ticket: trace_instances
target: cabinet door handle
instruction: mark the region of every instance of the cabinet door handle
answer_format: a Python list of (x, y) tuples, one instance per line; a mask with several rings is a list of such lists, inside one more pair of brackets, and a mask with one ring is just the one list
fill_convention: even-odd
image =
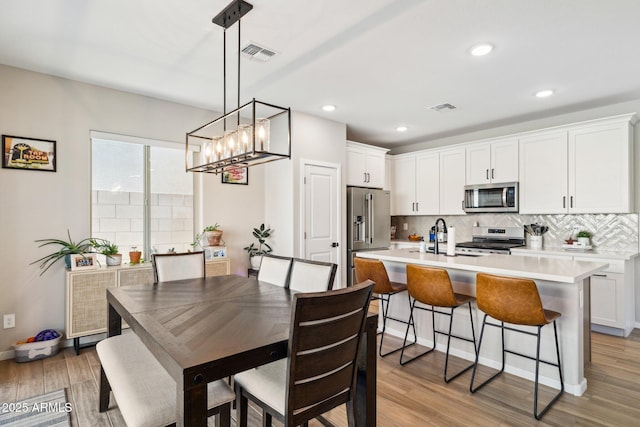
[(563, 208), (566, 208), (566, 196), (563, 196)]
[(415, 212), (415, 202), (412, 202), (412, 212)]
[(489, 169), (486, 169), (486, 179), (489, 180)]
[(419, 212), (419, 202), (416, 202), (416, 212)]
[(570, 207), (573, 208), (573, 196), (570, 196)]
[(606, 279), (607, 275), (605, 274), (593, 274), (593, 276), (600, 277), (605, 277)]
[(367, 181), (369, 184), (370, 180), (370, 173), (367, 173)]
[(366, 172), (364, 172), (363, 175), (363, 181), (364, 183), (368, 182), (366, 180)]
[(493, 179), (495, 178), (494, 173), (495, 169), (493, 167), (491, 170), (491, 178)]

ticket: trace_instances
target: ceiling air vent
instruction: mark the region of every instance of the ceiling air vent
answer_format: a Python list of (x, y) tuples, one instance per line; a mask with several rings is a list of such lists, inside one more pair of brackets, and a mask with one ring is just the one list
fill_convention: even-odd
[(257, 60), (263, 62), (270, 60), (276, 53), (276, 52), (263, 46), (261, 46), (253, 42), (249, 42), (248, 44), (241, 49), (242, 55), (252, 60)]
[(445, 103), (441, 104), (429, 107), (429, 109), (430, 109), (437, 112), (444, 112), (452, 110), (454, 110), (457, 108), (453, 105), (448, 103)]

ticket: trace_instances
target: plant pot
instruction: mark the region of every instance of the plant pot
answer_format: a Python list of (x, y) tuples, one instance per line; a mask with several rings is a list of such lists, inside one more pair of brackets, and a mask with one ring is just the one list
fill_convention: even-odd
[(220, 246), (221, 238), (223, 231), (221, 230), (216, 230), (214, 231), (208, 231), (204, 233), (203, 240), (203, 246)]
[(129, 256), (131, 264), (137, 264), (140, 262), (141, 256), (141, 251), (131, 251), (130, 253), (129, 251)]
[(577, 239), (578, 243), (576, 243), (580, 246), (588, 246), (590, 243), (590, 238), (588, 237), (578, 237)]
[(122, 254), (114, 254), (110, 255), (106, 255), (106, 260), (107, 266), (116, 266), (121, 265), (122, 261)]
[(250, 256), (250, 260), (251, 268), (255, 270), (259, 270), (261, 264), (262, 256), (263, 255), (256, 255), (254, 256)]

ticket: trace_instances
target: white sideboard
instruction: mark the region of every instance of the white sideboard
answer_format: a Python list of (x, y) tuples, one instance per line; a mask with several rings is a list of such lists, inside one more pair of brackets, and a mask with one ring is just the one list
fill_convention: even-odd
[[(74, 271), (66, 270), (66, 339), (74, 339), (74, 347), (77, 354), (79, 350), (79, 339), (82, 337), (107, 332), (107, 310), (106, 289), (141, 284), (149, 284), (154, 282), (153, 270), (150, 262), (136, 265), (125, 264), (118, 266), (106, 267), (90, 270)], [(207, 276), (230, 274), (230, 260), (226, 258), (206, 260), (205, 267), (205, 272)]]

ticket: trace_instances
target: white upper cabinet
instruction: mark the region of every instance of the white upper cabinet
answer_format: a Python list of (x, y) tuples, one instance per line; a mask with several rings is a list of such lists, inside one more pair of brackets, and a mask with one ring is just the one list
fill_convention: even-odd
[(518, 181), (518, 138), (508, 138), (510, 139), (492, 141), (492, 142), (470, 144), (466, 148), (466, 185), (477, 184), (508, 182)]
[(456, 215), (466, 214), (463, 209), (465, 176), (465, 148), (449, 150), (440, 152), (439, 191), (439, 197), (440, 203), (439, 210), (439, 214)]
[(385, 187), (385, 155), (388, 150), (381, 148), (348, 141), (347, 144), (347, 185), (364, 187), (381, 188)]
[(632, 147), (630, 143), (632, 139), (630, 134), (631, 128), (628, 121), (623, 121), (583, 127), (569, 131), (568, 138), (569, 166), (568, 165), (569, 212), (592, 213), (626, 213), (632, 211), (631, 178)]
[(621, 116), (578, 124), (556, 132), (533, 134), (519, 139), (520, 174), (520, 213), (532, 214), (577, 213), (628, 213), (633, 211), (633, 199), (631, 189), (634, 115)]
[(520, 161), (519, 171), (520, 175), (519, 184), (519, 213), (537, 213), (544, 214), (567, 213), (567, 132), (557, 132), (530, 136), (520, 139), (519, 145)]
[(464, 148), (450, 150), (433, 150), (423, 151), (413, 154), (394, 156), (394, 175), (392, 192), (395, 196), (392, 211), (394, 215), (428, 215), (451, 214), (463, 214), (462, 205), (464, 187), (465, 165), (465, 153)]

